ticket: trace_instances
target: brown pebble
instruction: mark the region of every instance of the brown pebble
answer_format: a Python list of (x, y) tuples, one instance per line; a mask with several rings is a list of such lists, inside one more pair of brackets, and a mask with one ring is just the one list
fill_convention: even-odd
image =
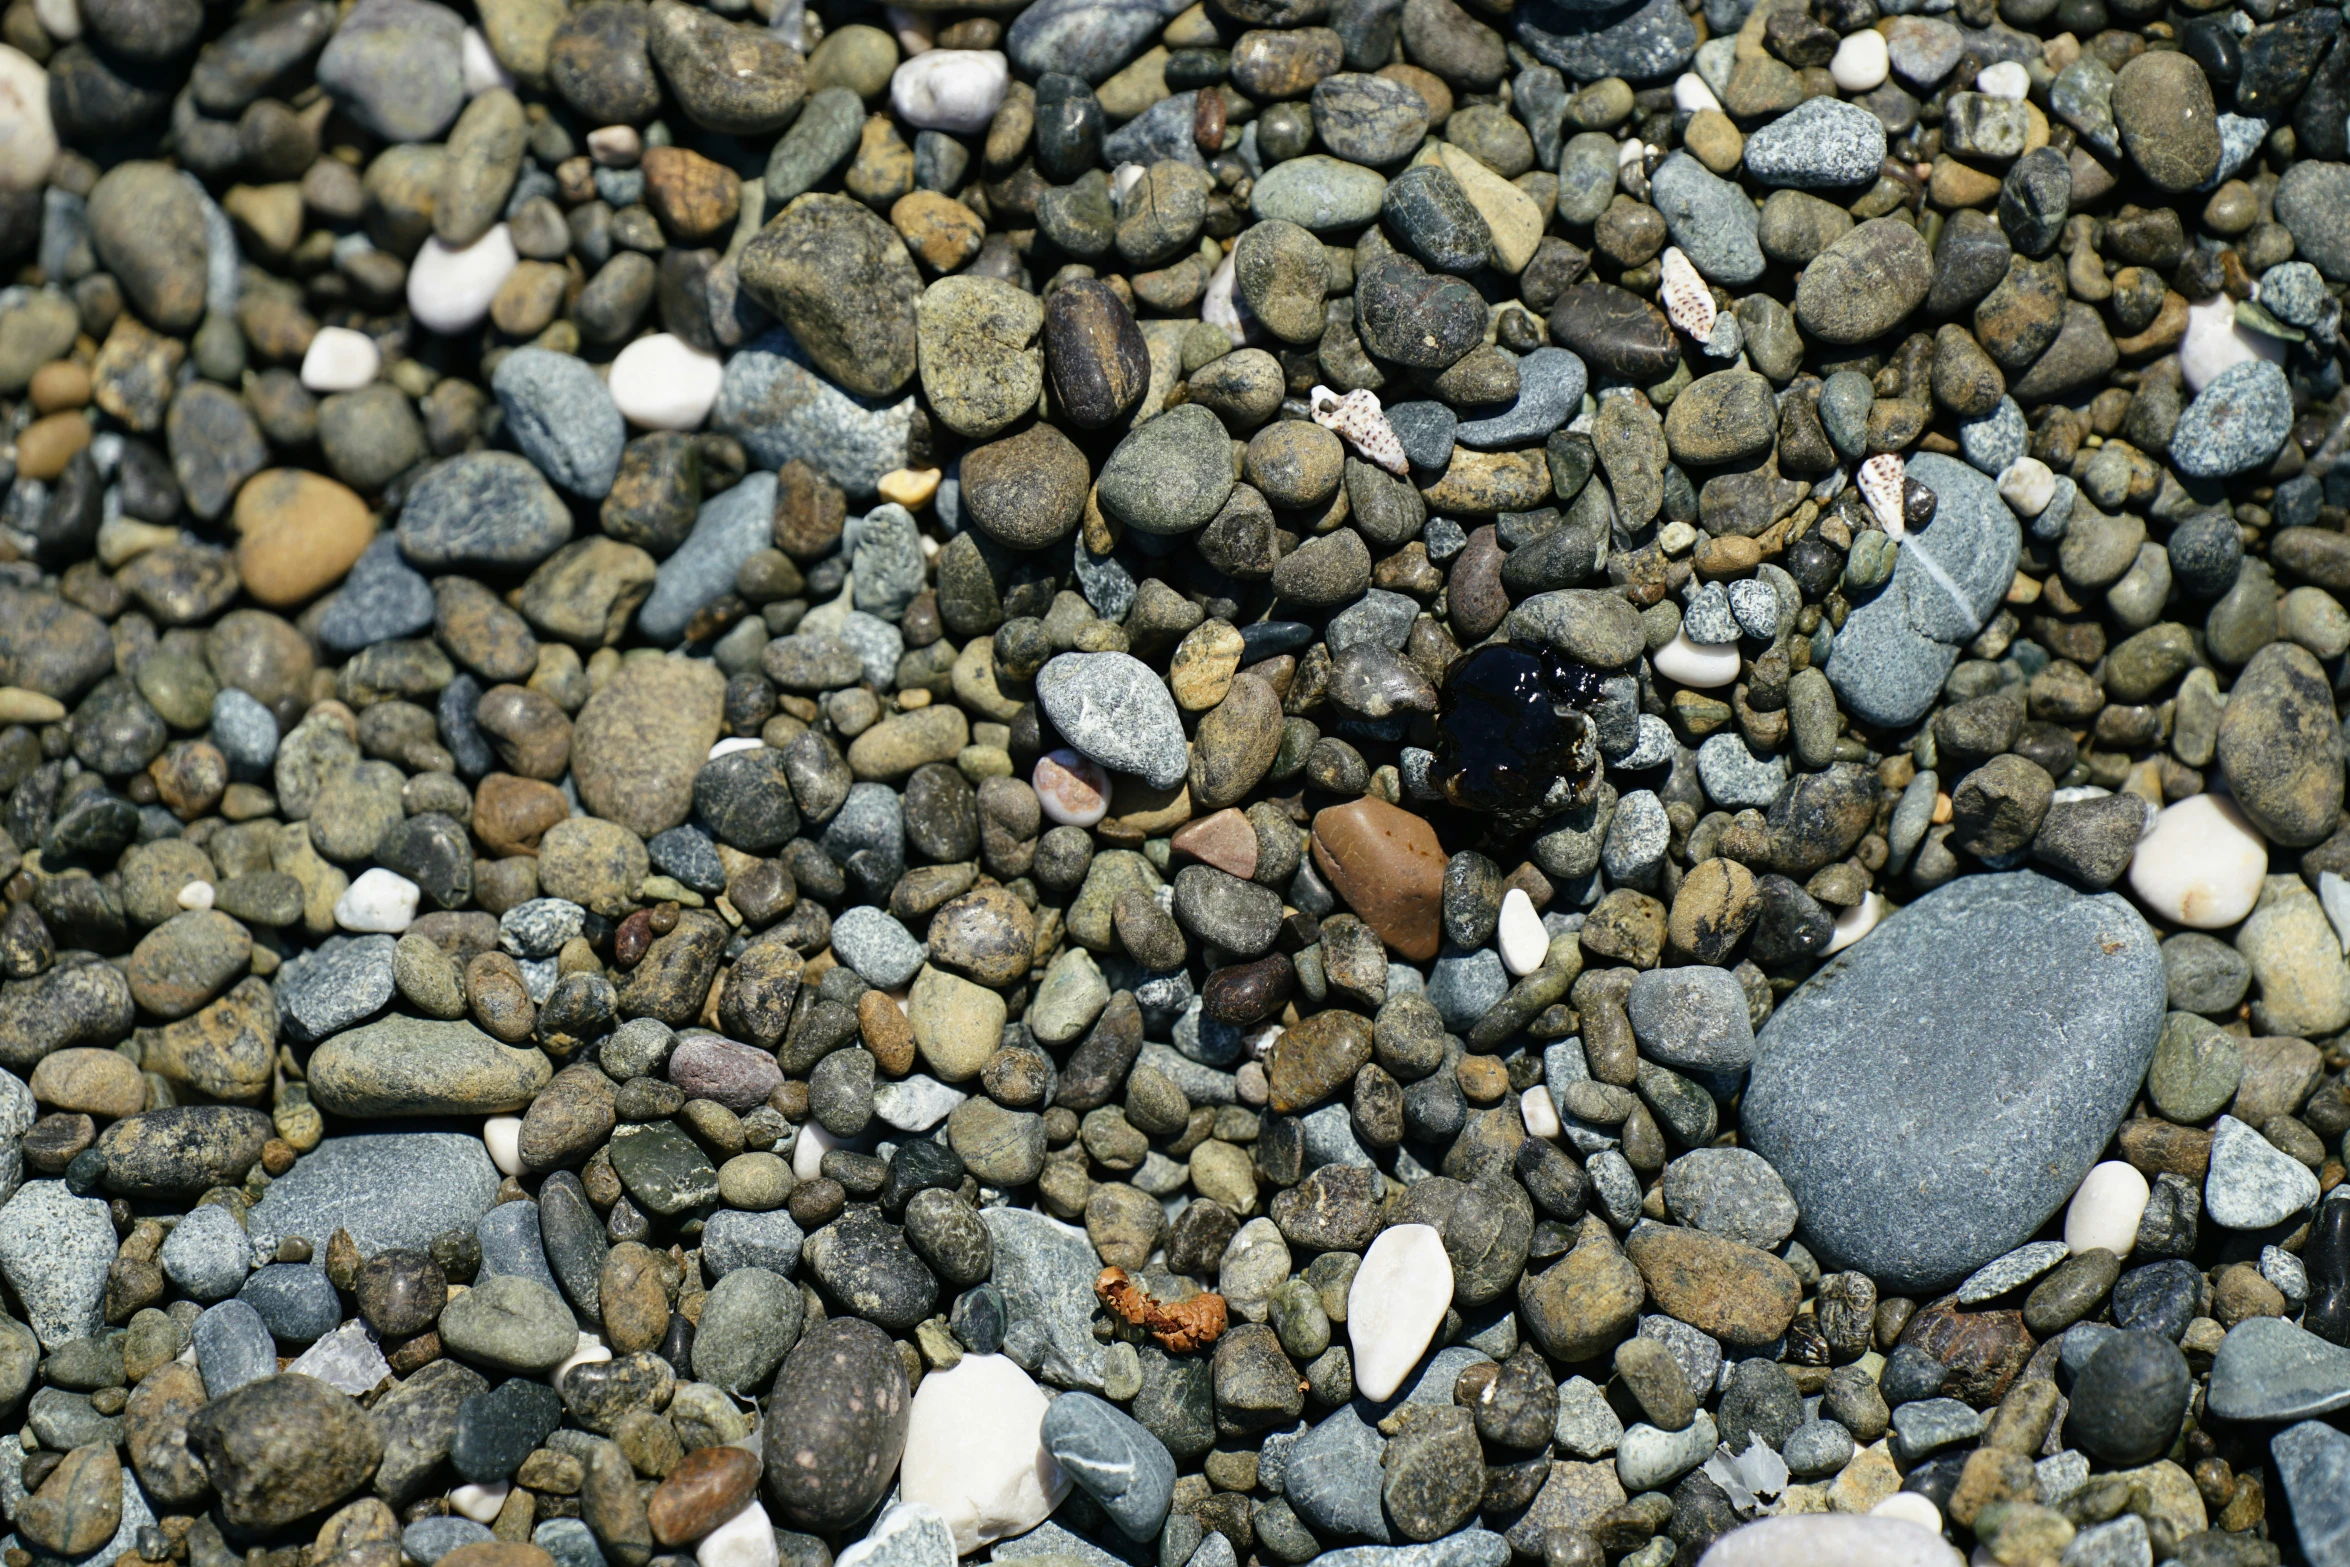
[(17, 437), (17, 471), (20, 476), (47, 482), (61, 475), (72, 457), (90, 445), (92, 433), (87, 417), (78, 410), (51, 414), (32, 423)]
[(678, 1546), (699, 1539), (740, 1511), (757, 1489), (761, 1472), (759, 1459), (742, 1448), (715, 1445), (690, 1452), (658, 1485), (646, 1507), (655, 1538), (665, 1546)]
[(30, 399), (38, 412), (44, 415), (85, 408), (91, 400), (93, 383), (89, 368), (69, 360), (59, 360), (42, 366), (34, 373), (29, 388)]

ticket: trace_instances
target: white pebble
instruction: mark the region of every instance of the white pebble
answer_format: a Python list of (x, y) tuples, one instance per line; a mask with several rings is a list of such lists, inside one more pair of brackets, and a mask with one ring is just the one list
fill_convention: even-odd
[(1871, 1508), (1870, 1516), (1902, 1519), (1939, 1534), (1943, 1525), (1939, 1509), (1929, 1498), (1918, 1492), (1900, 1491)]
[(60, 150), (50, 111), (50, 78), (41, 65), (14, 48), (0, 44), (0, 134), (0, 188), (29, 191), (39, 188), (48, 178)]
[(1043, 1446), (1040, 1426), (1051, 1401), (1027, 1374), (1006, 1356), (968, 1354), (955, 1367), (926, 1374), (912, 1402), (900, 1472), (900, 1499), (936, 1508), (953, 1533), (956, 1551), (963, 1556), (990, 1542), (1026, 1533), (1044, 1520), (1067, 1495), (1071, 1482)]
[(780, 1557), (773, 1524), (763, 1505), (754, 1499), (724, 1523), (705, 1536), (695, 1548), (695, 1559), (700, 1567), (777, 1567)]
[(2037, 517), (2048, 505), (2054, 496), (2055, 476), (2049, 466), (2039, 459), (2027, 456), (2017, 460), (1999, 475), (1998, 484), (2000, 495), (2017, 514), (2027, 519)]
[(1630, 138), (1619, 145), (1618, 164), (1619, 169), (1640, 163), (1644, 158), (1647, 150), (1642, 142), (1637, 138)]
[(346, 931), (395, 934), (404, 933), (415, 920), (420, 894), (416, 884), (383, 867), (374, 867), (357, 877), (335, 903), (333, 912), (337, 925)]
[(705, 760), (714, 761), (724, 756), (742, 751), (760, 749), (765, 742), (756, 737), (729, 737), (712, 744)]
[(493, 90), (514, 88), (516, 80), (498, 59), (484, 35), (476, 28), (466, 27), (461, 42), (461, 71), (468, 97), (476, 97)]
[(510, 1480), (482, 1484), (471, 1483), (459, 1485), (448, 1494), (449, 1502), (458, 1513), (479, 1523), (488, 1524), (496, 1519), (512, 1487)]
[(36, 18), (41, 24), (42, 30), (58, 43), (70, 42), (78, 38), (82, 31), (82, 20), (77, 0), (35, 0), (33, 9)]
[(453, 334), (469, 332), (486, 320), (495, 294), (520, 261), (507, 225), (501, 222), (468, 246), (451, 249), (437, 235), (427, 239), (411, 264), (407, 281), (407, 301), (416, 322), (430, 332)]
[(577, 1346), (572, 1355), (556, 1367), (546, 1378), (550, 1383), (559, 1387), (564, 1376), (569, 1370), (578, 1365), (609, 1362), (613, 1357), (611, 1351), (596, 1334), (582, 1331), (577, 1334)]
[(1242, 1103), (1252, 1106), (1262, 1106), (1269, 1101), (1269, 1083), (1264, 1065), (1254, 1060), (1243, 1063), (1235, 1073), (1236, 1092)]
[(634, 167), (640, 162), (643, 150), (642, 136), (636, 127), (624, 123), (596, 128), (586, 136), (586, 146), (593, 161), (600, 166), (618, 168)]
[(792, 1154), (793, 1169), (796, 1180), (804, 1182), (819, 1178), (824, 1154), (845, 1144), (845, 1140), (834, 1136), (812, 1119), (801, 1126), (796, 1136)]
[(1996, 63), (1979, 71), (1975, 84), (1975, 91), (1993, 98), (2019, 102), (2027, 97), (2030, 86), (2029, 72), (2021, 63), (2010, 60)]
[(1505, 967), (1513, 977), (1523, 977), (1540, 967), (1548, 952), (1550, 937), (1528, 894), (1521, 888), (1512, 887), (1503, 896), (1496, 928), (1496, 945)]
[(985, 131), (1007, 95), (1010, 77), (1007, 57), (998, 50), (932, 50), (902, 62), (891, 79), (891, 104), (898, 117), (918, 129), (936, 130), (957, 135), (975, 135)]
[(612, 362), (609, 388), (614, 401), (629, 422), (647, 430), (692, 430), (706, 419), (718, 396), (723, 373), (723, 361), (668, 333), (655, 333), (634, 340)]
[(2269, 867), (2265, 841), (2232, 800), (2210, 793), (2193, 795), (2161, 810), (2134, 853), (2129, 870), (2130, 888), (2149, 909), (2174, 923), (2201, 929), (2221, 929), (2235, 924), (2251, 912)]
[(325, 326), (317, 332), (303, 358), (299, 377), (305, 389), (323, 394), (353, 391), (373, 383), (381, 368), (381, 352), (373, 338), (349, 327)]
[(2210, 381), (2235, 364), (2261, 359), (2282, 363), (2287, 345), (2264, 334), (2248, 332), (2237, 325), (2234, 300), (2223, 291), (2211, 300), (2189, 306), (2187, 328), (2179, 349), (2181, 372), (2189, 392), (2200, 392)]
[(1655, 672), (1688, 687), (1699, 689), (1714, 689), (1733, 684), (1740, 674), (1741, 661), (1738, 646), (1734, 643), (1712, 646), (1696, 644), (1683, 632), (1676, 632), (1673, 640), (1651, 657)]
[(1705, 110), (1719, 110), (1721, 106), (1718, 98), (1702, 77), (1693, 72), (1685, 72), (1673, 83), (1673, 100), (1675, 109), (1689, 114)]
[(1839, 910), (1834, 921), (1834, 932), (1825, 952), (1831, 954), (1838, 952), (1860, 940), (1876, 927), (1891, 909), (1876, 891), (1869, 891), (1859, 905)]
[(1870, 28), (1845, 35), (1828, 65), (1830, 74), (1839, 89), (1847, 93), (1867, 92), (1883, 84), (1890, 74), (1889, 50), (1884, 36)]
[(1348, 1332), (1357, 1391), (1373, 1403), (1392, 1397), (1428, 1348), (1454, 1293), (1453, 1272), (1439, 1232), (1427, 1224), (1402, 1224), (1381, 1232), (1365, 1255), (1348, 1295)]
[(2095, 1165), (2080, 1184), (2067, 1209), (2063, 1239), (2075, 1254), (2101, 1248), (2126, 1258), (2134, 1247), (2138, 1228), (2151, 1193), (2145, 1176), (2128, 1162), (2108, 1161)]
[(1201, 321), (1224, 329), (1236, 347), (1247, 343), (1251, 319), (1237, 289), (1235, 253), (1227, 253), (1211, 275), (1201, 300)]
[(188, 883), (181, 888), (177, 896), (177, 902), (182, 909), (194, 911), (208, 910), (214, 907), (216, 894), (213, 884), (207, 881), (197, 880)]
[(518, 1116), (494, 1116), (487, 1119), (483, 1129), (483, 1140), (493, 1162), (504, 1175), (518, 1176), (524, 1172), (519, 1148), (519, 1137), (523, 1122)]
[(1055, 824), (1088, 827), (1100, 822), (1107, 813), (1112, 785), (1107, 771), (1098, 763), (1071, 749), (1061, 748), (1042, 755), (1032, 771), (1032, 784), (1045, 817)]
[(1525, 1089), (1520, 1098), (1521, 1116), (1529, 1136), (1545, 1139), (1555, 1139), (1561, 1135), (1563, 1127), (1546, 1085), (1536, 1084)]

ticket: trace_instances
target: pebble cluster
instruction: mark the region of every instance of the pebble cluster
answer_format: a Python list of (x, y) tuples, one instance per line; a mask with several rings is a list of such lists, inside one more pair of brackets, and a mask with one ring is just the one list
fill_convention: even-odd
[(2341, 692), (2350, 688), (2349, 41), (2329, 4), (2166, 0), (820, 0), (9, 0), (0, 28), (0, 974), (0, 1567), (1290, 1567), (2346, 1567), (2350, 1540), (2350, 861)]

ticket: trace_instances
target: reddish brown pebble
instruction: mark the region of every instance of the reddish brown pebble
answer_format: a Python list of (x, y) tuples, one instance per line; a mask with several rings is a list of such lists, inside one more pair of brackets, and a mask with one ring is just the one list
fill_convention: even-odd
[(623, 970), (632, 969), (641, 961), (653, 938), (650, 912), (641, 909), (631, 913), (622, 920), (615, 934), (613, 956), (615, 965)]
[(752, 1499), (760, 1480), (760, 1459), (739, 1447), (715, 1446), (698, 1449), (688, 1454), (656, 1488), (646, 1507), (655, 1538), (665, 1546), (679, 1546), (700, 1538), (736, 1514)]
[(1169, 842), (1172, 849), (1244, 880), (1253, 877), (1257, 866), (1258, 850), (1255, 828), (1238, 808), (1228, 807), (1178, 828)]
[(1221, 151), (1226, 128), (1226, 112), (1221, 93), (1211, 90), (1199, 92), (1196, 101), (1194, 123), (1194, 141), (1201, 152), (1212, 157)]
[(1431, 825), (1421, 817), (1369, 796), (1317, 812), (1312, 829), (1314, 863), (1348, 906), (1403, 958), (1424, 963), (1436, 957), (1441, 937), (1441, 910), (1446, 856)]

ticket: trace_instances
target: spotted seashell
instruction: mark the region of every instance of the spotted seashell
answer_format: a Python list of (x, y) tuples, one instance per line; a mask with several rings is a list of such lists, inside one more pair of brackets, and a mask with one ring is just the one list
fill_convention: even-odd
[(1369, 389), (1358, 389), (1342, 397), (1324, 386), (1316, 385), (1309, 394), (1309, 412), (1316, 423), (1336, 433), (1363, 458), (1398, 477), (1408, 477), (1408, 461), (1400, 441), (1383, 414), (1378, 398)]
[(1717, 307), (1710, 288), (1678, 247), (1666, 247), (1661, 258), (1662, 279), (1659, 297), (1674, 325), (1697, 343), (1705, 344), (1713, 334), (1717, 319)]
[(1898, 454), (1886, 453), (1869, 458), (1860, 467), (1857, 479), (1858, 487), (1871, 512), (1888, 535), (1897, 540), (1906, 536), (1907, 528), (1905, 513), (1905, 464)]

